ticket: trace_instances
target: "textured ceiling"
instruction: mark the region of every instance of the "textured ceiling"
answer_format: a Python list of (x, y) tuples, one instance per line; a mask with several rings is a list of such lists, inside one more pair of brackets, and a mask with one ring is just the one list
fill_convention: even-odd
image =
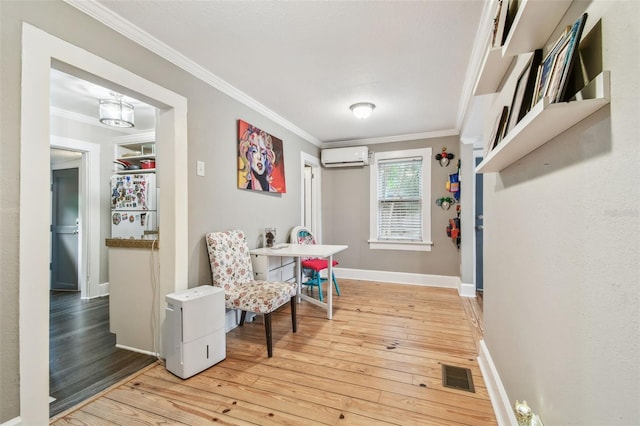
[[(132, 23), (137, 34), (142, 29), (145, 38), (183, 57), (189, 64), (198, 66), (271, 112), (322, 142), (384, 138), (420, 134), (459, 133), (470, 90), (468, 71), (485, 3), (481, 0), (434, 1), (264, 1), (164, 1), (99, 1), (97, 6), (114, 20)], [(349, 110), (349, 105), (361, 101), (373, 102), (378, 107), (368, 120), (356, 120)], [(80, 2), (67, 0), (81, 9)]]

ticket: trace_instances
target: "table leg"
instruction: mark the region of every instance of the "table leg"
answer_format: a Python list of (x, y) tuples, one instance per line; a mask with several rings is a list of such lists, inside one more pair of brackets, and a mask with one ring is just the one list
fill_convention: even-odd
[(327, 285), (328, 283), (327, 290), (328, 297), (327, 310), (327, 317), (330, 321), (332, 318), (332, 297), (333, 291), (332, 286), (333, 288), (332, 277), (333, 271), (332, 260), (333, 258), (331, 254), (328, 259), (328, 268)]
[(296, 273), (297, 291), (297, 303), (301, 303), (301, 298), (300, 296), (301, 292), (302, 278), (301, 257), (297, 256), (299, 257), (296, 257), (296, 263), (297, 269)]

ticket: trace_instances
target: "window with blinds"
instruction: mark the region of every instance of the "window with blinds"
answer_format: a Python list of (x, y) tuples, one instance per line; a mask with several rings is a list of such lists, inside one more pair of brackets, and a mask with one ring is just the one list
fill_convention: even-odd
[(423, 241), (423, 231), (422, 227), (423, 219), (422, 207), (423, 203), (423, 194), (422, 157), (409, 157), (377, 161), (377, 178), (378, 225), (377, 240), (390, 240)]
[(378, 152), (373, 154), (373, 163), (370, 167), (369, 194), (370, 209), (369, 214), (369, 248), (380, 250), (430, 251), (433, 244), (431, 240), (431, 176), (430, 162), (432, 150), (429, 146), (423, 148)]

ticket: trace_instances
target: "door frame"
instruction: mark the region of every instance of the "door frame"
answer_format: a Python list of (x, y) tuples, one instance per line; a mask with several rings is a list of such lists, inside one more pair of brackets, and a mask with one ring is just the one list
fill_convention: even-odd
[[(80, 226), (79, 269), (78, 273), (79, 285), (82, 299), (89, 299), (102, 296), (99, 283), (100, 267), (100, 243), (101, 219), (100, 198), (101, 194), (100, 187), (100, 169), (101, 145), (74, 139), (55, 136), (50, 136), (50, 148), (63, 149), (82, 153), (82, 157), (79, 162), (79, 208)], [(67, 162), (62, 167), (52, 166), (52, 168), (66, 168)]]
[(316, 237), (321, 244), (322, 240), (322, 228), (321, 187), (321, 168), (319, 158), (302, 151), (300, 156), (301, 162), (300, 173), (301, 195), (300, 224), (305, 224), (305, 207), (306, 195), (304, 184), (305, 177), (304, 175), (306, 166), (310, 166), (312, 169), (311, 200), (312, 209), (311, 214), (313, 225), (311, 231)]
[(160, 201), (162, 237), (162, 248), (158, 253), (164, 270), (161, 276), (157, 310), (160, 322), (164, 321), (164, 310), (161, 306), (164, 294), (188, 288), (188, 243), (187, 102), (186, 98), (87, 51), (43, 31), (25, 22), (22, 27), (22, 64), (20, 149), (19, 302), (19, 327), (20, 411), (21, 421), (26, 424), (49, 424), (49, 290), (41, 283), (48, 282), (50, 249), (50, 203), (44, 202), (50, 195), (50, 71), (58, 62), (70, 65), (117, 87), (158, 108), (156, 134), (158, 157), (167, 159), (158, 173), (159, 186), (163, 187), (163, 196)]

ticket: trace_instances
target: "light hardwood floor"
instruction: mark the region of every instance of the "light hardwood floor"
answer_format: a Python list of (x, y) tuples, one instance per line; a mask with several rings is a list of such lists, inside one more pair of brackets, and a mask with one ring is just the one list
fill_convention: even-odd
[[(334, 319), (329, 321), (322, 310), (308, 303), (298, 305), (298, 333), (292, 333), (288, 306), (273, 315), (274, 357), (267, 358), (263, 326), (260, 322), (249, 323), (227, 333), (227, 359), (186, 381), (169, 373), (160, 362), (81, 405), (53, 420), (55, 425), (159, 424), (302, 425), (318, 424), (339, 425), (496, 425), (496, 420), (477, 362), (478, 319), (470, 318), (476, 311), (454, 290), (341, 279), (342, 297), (334, 297)], [(471, 369), (476, 393), (443, 387), (441, 369), (443, 364)]]

